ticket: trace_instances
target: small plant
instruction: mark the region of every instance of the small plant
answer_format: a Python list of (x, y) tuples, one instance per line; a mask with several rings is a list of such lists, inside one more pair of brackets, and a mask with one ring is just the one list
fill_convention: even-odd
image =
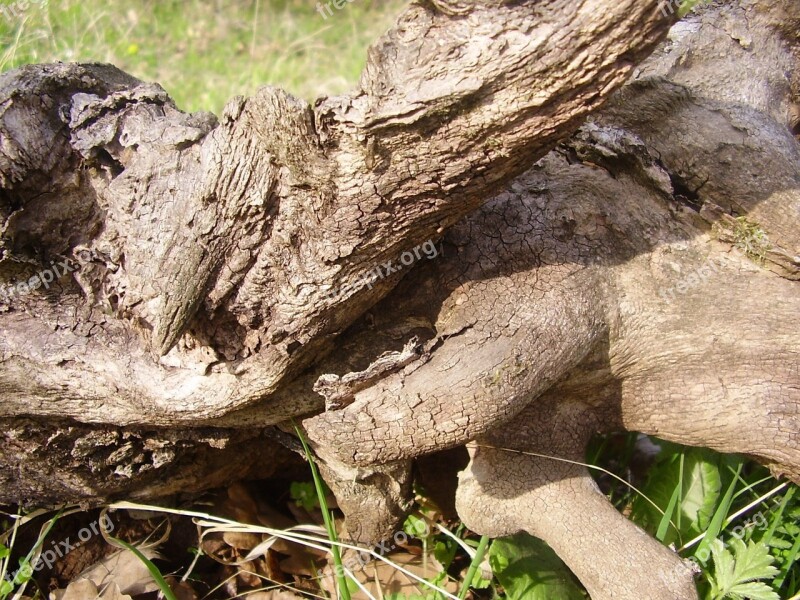
[(771, 249), (771, 244), (765, 231), (756, 223), (749, 220), (745, 216), (741, 216), (736, 219), (736, 224), (733, 233), (735, 246), (745, 253), (746, 256), (758, 264), (763, 264), (766, 257), (766, 253)]
[(465, 599), (470, 587), (486, 587), (489, 583), (475, 577), (480, 575), (478, 571), (481, 563), (487, 550), (490, 538), (484, 534), (481, 538), (461, 586), (459, 597), (460, 600)]
[(722, 541), (718, 539), (712, 542), (710, 546), (714, 563), (713, 574), (706, 574), (711, 586), (711, 600), (722, 600), (726, 599), (737, 600), (780, 600), (779, 596), (766, 583), (758, 580), (775, 578), (779, 570), (773, 566), (774, 559), (765, 544), (752, 542), (746, 543), (739, 539), (733, 539), (729, 546), (732, 552), (727, 549)]
[(297, 505), (309, 512), (313, 511), (320, 507), (319, 499), (313, 482), (292, 482), (290, 486), (290, 495)]
[(683, 17), (690, 13), (695, 7), (703, 3), (705, 0), (684, 0), (680, 5), (678, 12), (679, 17)]
[(36, 542), (24, 557), (19, 560), (19, 568), (12, 572), (10, 570), (10, 560), (20, 526), (35, 517), (43, 513), (43, 511), (38, 511), (24, 517), (18, 513), (10, 530), (5, 532), (0, 538), (5, 543), (0, 543), (0, 600), (5, 600), (13, 594), (15, 598), (21, 597), (28, 583), (33, 578), (34, 566), (38, 560), (42, 545), (55, 523), (62, 515), (62, 511), (58, 512), (42, 526)]
[(586, 597), (581, 586), (569, 569), (550, 547), (539, 539), (524, 533), (520, 533), (513, 536), (498, 539), (493, 542), (489, 551), (489, 558), (495, 578), (502, 587), (506, 600), (584, 600)]
[(331, 545), (331, 551), (334, 563), (338, 590), (339, 595), (342, 600), (350, 600), (350, 593), (341, 557), (335, 525), (332, 514), (328, 508), (325, 492), (325, 486), (316, 466), (313, 455), (308, 445), (305, 437), (301, 429), (295, 424), (295, 430), (302, 445), (311, 470), (314, 484), (320, 508)]
[[(617, 508), (664, 544), (674, 546), (682, 557), (695, 563), (702, 574), (697, 582), (700, 598), (707, 600), (780, 599), (800, 600), (800, 495), (795, 484), (776, 481), (765, 468), (743, 457), (720, 454), (707, 449), (686, 447), (653, 438), (647, 439), (658, 448), (650, 465), (637, 476), (646, 478), (635, 495), (616, 494), (620, 499)], [(610, 456), (605, 455), (610, 444), (604, 439), (603, 444), (593, 458), (605, 462), (615, 459), (621, 451), (618, 443)], [(632, 456), (626, 454), (620, 462), (623, 466), (631, 463)], [(640, 437), (632, 432), (627, 438)]]

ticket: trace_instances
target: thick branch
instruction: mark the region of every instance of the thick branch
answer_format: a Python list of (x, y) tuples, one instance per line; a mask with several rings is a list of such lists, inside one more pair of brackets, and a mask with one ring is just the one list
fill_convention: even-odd
[[(254, 98), (231, 100), (217, 125), (212, 116), (180, 114), (157, 86), (142, 85), (104, 66), (30, 67), (0, 78), (3, 137), (13, 142), (0, 161), (6, 259), (34, 260), (24, 277), (35, 276), (51, 258), (86, 256), (76, 280), (55, 302), (39, 292), (12, 296), (3, 315), (2, 380), (5, 414), (61, 415), (86, 421), (163, 424), (214, 418), (274, 394), (280, 386), (328, 349), (336, 336), (396, 284), (401, 272), (385, 273), (371, 286), (349, 285), (359, 276), (423, 243), (478, 206), (492, 190), (526, 168), (602, 103), (664, 35), (669, 24), (657, 9), (657, 0), (508, 2), (490, 1), (461, 6), (440, 2), (413, 4), (372, 51), (357, 94), (319, 101), (313, 109), (277, 90), (265, 87)], [(280, 417), (298, 414), (298, 406), (285, 406)], [(70, 177), (78, 164), (86, 165), (80, 178)], [(36, 128), (18, 127), (33, 120)]]

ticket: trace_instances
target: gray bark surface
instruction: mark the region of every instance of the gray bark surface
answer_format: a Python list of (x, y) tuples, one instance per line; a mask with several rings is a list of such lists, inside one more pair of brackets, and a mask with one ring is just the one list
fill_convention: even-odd
[(525, 530), (548, 541), (580, 578), (595, 599), (696, 598), (690, 570), (676, 557), (614, 511), (581, 467), (550, 461), (526, 452), (578, 460), (595, 431), (636, 430), (682, 443), (751, 455), (781, 474), (800, 482), (800, 294), (800, 147), (798, 140), (800, 9), (795, 3), (746, 0), (707, 7), (670, 29), (654, 2), (435, 2), (413, 3), (391, 31), (373, 47), (358, 90), (347, 97), (320, 99), (313, 108), (272, 87), (230, 102), (221, 116), (180, 113), (161, 89), (100, 65), (37, 65), (0, 76), (0, 211), (2, 215), (0, 273), (7, 282), (24, 281), (64, 261), (76, 268), (45, 288), (0, 298), (0, 414), (5, 418), (1, 501), (97, 501), (125, 494), (143, 498), (224, 483), (227, 478), (266, 475), (289, 463), (274, 426), (305, 416), (303, 423), (356, 539), (375, 542), (388, 534), (409, 505), (411, 461), (425, 454), (468, 444), (471, 461), (459, 484), (456, 509), (471, 529), (495, 536)]
[[(5, 149), (0, 166), (5, 197), (5, 260), (88, 256), (71, 293), (61, 293), (57, 307), (37, 294), (15, 300), (29, 310), (15, 311), (3, 324), (7, 349), (17, 367), (2, 372), (8, 391), (3, 414), (18, 415), (35, 401), (36, 412), (91, 421), (165, 426), (217, 417), (267, 398), (332, 346), (334, 338), (397, 283), (398, 272), (359, 290), (348, 288), (362, 274), (435, 236), (485, 201), (488, 195), (543, 155), (615, 90), (664, 35), (669, 22), (655, 9), (656, 1), (511, 3), (487, 0), (464, 7), (448, 2), (413, 3), (371, 51), (357, 91), (348, 97), (320, 98), (313, 108), (278, 89), (264, 87), (252, 98), (230, 100), (218, 122), (209, 114), (180, 114), (160, 87), (138, 82), (106, 66), (57, 65), (25, 68), (5, 75), (0, 83)], [(25, 353), (31, 334), (58, 370)], [(19, 114), (40, 118), (35, 127), (20, 127)], [(277, 399), (283, 419), (299, 412)]]

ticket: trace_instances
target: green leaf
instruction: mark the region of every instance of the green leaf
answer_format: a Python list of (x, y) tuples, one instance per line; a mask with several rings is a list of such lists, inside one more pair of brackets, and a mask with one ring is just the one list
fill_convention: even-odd
[(314, 510), (319, 507), (319, 502), (314, 483), (312, 482), (292, 482), (290, 485), (290, 496), (297, 504), (309, 512)]
[(403, 524), (403, 530), (410, 538), (423, 539), (426, 535), (430, 533), (430, 529), (426, 521), (410, 513)]
[(585, 596), (569, 570), (550, 547), (537, 538), (522, 533), (509, 537), (497, 539), (493, 542), (489, 551), (490, 564), (497, 579), (505, 590), (507, 600), (584, 600)]
[(492, 581), (491, 579), (485, 579), (480, 568), (474, 574), (472, 580), (469, 584), (469, 587), (475, 589), (486, 589), (491, 585)]
[(774, 578), (779, 572), (772, 564), (774, 560), (765, 544), (752, 542), (745, 544), (741, 539), (734, 539), (727, 549), (721, 540), (715, 539), (709, 544), (714, 562), (713, 575), (708, 575), (713, 600), (721, 600), (725, 598), (760, 600), (780, 600), (779, 596), (765, 584), (756, 580)]
[(795, 487), (790, 487), (781, 499), (777, 510), (772, 517), (768, 530), (764, 534), (761, 539), (764, 542), (770, 545), (777, 529), (781, 524), (783, 519), (783, 515), (793, 496), (795, 491)]
[(773, 538), (768, 544), (768, 546), (779, 549), (784, 549), (784, 550), (792, 548), (792, 543), (786, 540), (778, 538)]
[[(641, 497), (637, 497), (633, 504), (631, 518), (636, 523), (666, 544), (682, 542), (698, 535), (707, 528), (721, 492), (720, 455), (705, 449), (675, 446), (673, 452), (662, 452), (662, 459), (651, 468), (647, 481), (640, 491), (664, 511), (666, 516)], [(666, 447), (673, 451), (672, 445)]]
[(769, 548), (762, 544), (751, 543), (746, 545), (742, 540), (734, 539), (731, 544), (736, 558), (736, 566), (735, 573), (739, 581), (762, 579), (775, 577), (778, 571), (772, 564), (774, 559), (769, 553)]
[(4, 545), (0, 544), (0, 559), (8, 557), (10, 553), (10, 549)]
[(762, 582), (750, 582), (737, 585), (732, 588), (729, 594), (731, 598), (746, 598), (750, 600), (780, 600), (779, 595), (775, 592), (766, 584)]
[(20, 559), (19, 563), (20, 565), (17, 571), (15, 576), (14, 581), (18, 586), (28, 581), (32, 578), (34, 572), (32, 567), (29, 561), (24, 559)]
[(698, 546), (695, 552), (695, 557), (702, 557), (704, 551), (713, 541), (717, 539), (723, 527), (724, 522), (730, 512), (738, 479), (744, 464), (740, 461), (737, 465), (734, 478), (731, 482), (725, 494), (716, 509), (710, 523), (706, 529), (704, 537)]
[(449, 568), (453, 561), (458, 548), (456, 542), (448, 538), (440, 541), (436, 541), (434, 548), (434, 557), (445, 569)]
[(800, 555), (800, 537), (796, 537), (792, 547), (783, 561), (780, 570), (780, 575), (774, 582), (779, 589), (783, 584), (788, 576), (789, 576), (790, 570), (797, 560)]
[(681, 490), (681, 486), (676, 486), (673, 492), (673, 494), (667, 507), (659, 523), (655, 536), (657, 539), (663, 543), (668, 533), (679, 499)]

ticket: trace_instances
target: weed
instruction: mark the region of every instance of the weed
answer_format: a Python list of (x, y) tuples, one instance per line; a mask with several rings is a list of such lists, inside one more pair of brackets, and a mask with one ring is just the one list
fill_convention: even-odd
[(334, 562), (339, 595), (344, 600), (350, 600), (350, 594), (342, 562), (339, 546), (337, 545), (338, 539), (332, 513), (329, 511), (325, 494), (325, 486), (319, 473), (312, 454), (304, 435), (300, 428), (296, 425), (294, 425), (297, 434), (300, 440), (310, 467), (318, 500), (322, 513), (325, 525), (331, 545), (331, 550)]
[(750, 259), (758, 264), (763, 265), (766, 258), (766, 253), (771, 249), (771, 244), (765, 231), (756, 223), (749, 220), (745, 216), (741, 216), (736, 219), (736, 224), (733, 231), (734, 241), (734, 245), (744, 253)]

